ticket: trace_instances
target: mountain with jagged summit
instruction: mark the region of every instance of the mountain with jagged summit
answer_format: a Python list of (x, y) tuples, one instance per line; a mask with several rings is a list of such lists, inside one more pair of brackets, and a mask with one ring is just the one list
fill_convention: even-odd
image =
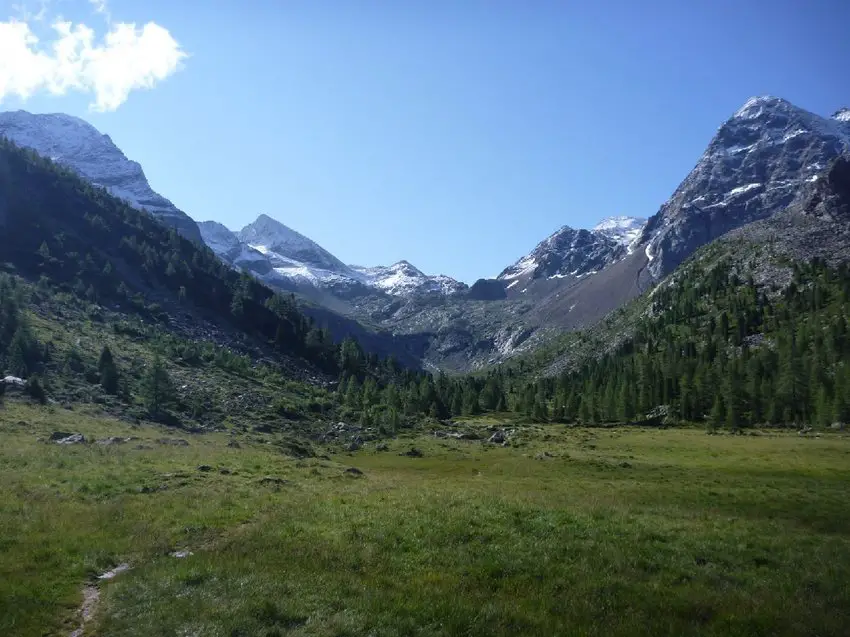
[(850, 152), (850, 109), (841, 109), (829, 118), (812, 113), (778, 97), (763, 96), (750, 99), (722, 125), (691, 172), (647, 224), (640, 240), (649, 262), (647, 270), (656, 279), (670, 272), (697, 248), (733, 229), (773, 215), (790, 204), (803, 186), (820, 178), (831, 161)]

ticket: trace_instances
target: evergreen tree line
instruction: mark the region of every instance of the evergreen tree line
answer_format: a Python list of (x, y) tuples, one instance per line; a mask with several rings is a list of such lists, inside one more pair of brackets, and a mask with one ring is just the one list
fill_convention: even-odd
[(793, 264), (793, 279), (783, 293), (758, 287), (751, 278), (741, 280), (730, 262), (721, 263), (707, 272), (692, 267), (676, 284), (660, 287), (655, 291), (649, 317), (642, 320), (634, 337), (612, 354), (587, 363), (578, 371), (536, 383), (534, 393), (549, 404), (553, 420), (590, 422), (627, 421), (645, 418), (656, 406), (666, 405), (672, 418), (687, 421), (707, 421), (714, 426), (741, 427), (764, 423), (818, 423), (847, 422), (850, 418), (850, 344), (846, 314), (850, 297), (850, 271), (845, 263), (836, 269), (817, 259), (809, 264)]

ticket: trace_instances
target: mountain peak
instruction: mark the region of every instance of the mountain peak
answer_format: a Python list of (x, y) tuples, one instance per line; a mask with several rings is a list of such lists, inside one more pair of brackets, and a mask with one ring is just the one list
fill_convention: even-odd
[(283, 226), (283, 224), (277, 220), (264, 213), (260, 213), (256, 219), (253, 223), (276, 224), (274, 225)]
[(850, 122), (850, 107), (845, 107), (840, 109), (835, 113), (832, 116), (833, 119), (843, 122)]
[(267, 254), (271, 254), (276, 257), (336, 273), (348, 273), (348, 268), (342, 262), (326, 250), (310, 239), (285, 225), (279, 221), (265, 214), (260, 214), (254, 222), (244, 227), (237, 235), (240, 241)]
[(845, 115), (840, 111), (830, 119), (800, 108), (781, 98), (763, 96), (752, 98), (720, 127), (698, 163), (649, 223), (642, 238), (650, 240), (646, 253), (650, 261), (647, 271), (656, 279), (671, 271), (698, 247), (737, 227), (770, 216), (790, 205), (801, 187), (818, 180), (829, 163), (840, 155), (850, 153), (850, 132), (845, 125)]
[(778, 97), (767, 95), (750, 97), (744, 104), (733, 116), (733, 118), (742, 119), (754, 119), (760, 116), (766, 111), (770, 111), (792, 109), (796, 108), (788, 101)]
[(97, 186), (105, 188), (111, 194), (136, 208), (150, 212), (185, 236), (200, 243), (201, 235), (194, 221), (165, 198), (151, 188), (140, 165), (126, 157), (107, 135), (103, 134), (89, 123), (77, 117), (61, 113), (35, 114), (21, 110), (0, 112), (0, 136), (8, 138), (18, 146), (30, 148), (42, 156), (73, 170), (86, 180)]

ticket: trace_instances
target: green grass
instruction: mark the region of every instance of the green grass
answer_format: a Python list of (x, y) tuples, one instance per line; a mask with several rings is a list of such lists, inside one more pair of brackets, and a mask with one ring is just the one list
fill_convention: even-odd
[[(413, 435), (390, 441), (390, 451), (364, 450), (298, 460), (282, 453), (276, 436), (239, 434), (240, 449), (230, 447), (227, 432), (191, 436), (149, 426), (135, 427), (97, 414), (8, 404), (0, 413), (0, 635), (67, 635), (76, 625), (83, 584), (112, 565), (128, 561), (133, 569), (99, 586), (103, 595), (85, 635), (201, 635), (205, 636), (302, 635), (847, 635), (850, 623), (850, 436), (829, 433), (817, 438), (778, 433), (747, 436), (709, 435), (697, 430), (570, 429), (558, 426), (521, 426), (510, 447)], [(124, 445), (59, 447), (39, 440), (54, 430), (82, 431), (87, 437), (138, 436)], [(187, 447), (158, 444), (163, 437), (188, 439)], [(413, 445), (425, 452), (421, 459), (398, 455)], [(194, 553), (184, 560), (168, 555), (179, 548)], [(284, 484), (262, 483), (266, 475), (288, 481)], [(362, 470), (360, 478), (344, 471), (349, 466)]]

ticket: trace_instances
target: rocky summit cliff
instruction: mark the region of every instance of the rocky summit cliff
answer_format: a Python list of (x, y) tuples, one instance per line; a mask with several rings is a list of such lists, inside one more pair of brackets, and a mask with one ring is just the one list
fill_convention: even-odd
[(90, 183), (104, 188), (111, 194), (125, 201), (135, 208), (148, 211), (176, 229), (185, 237), (200, 243), (201, 239), (200, 231), (194, 221), (166, 198), (152, 190), (139, 163), (128, 159), (111, 139), (83, 120), (66, 114), (34, 114), (24, 111), (0, 112), (0, 137), (5, 137), (19, 146), (35, 150), (38, 154), (73, 170)]
[(765, 96), (751, 98), (721, 126), (694, 168), (669, 199), (649, 221), (640, 240), (650, 262), (647, 269), (656, 279), (670, 272), (697, 248), (733, 229), (777, 213), (791, 203), (805, 184), (819, 179), (829, 163), (840, 155), (850, 153), (850, 110), (842, 109), (829, 118), (814, 114), (777, 97)]

